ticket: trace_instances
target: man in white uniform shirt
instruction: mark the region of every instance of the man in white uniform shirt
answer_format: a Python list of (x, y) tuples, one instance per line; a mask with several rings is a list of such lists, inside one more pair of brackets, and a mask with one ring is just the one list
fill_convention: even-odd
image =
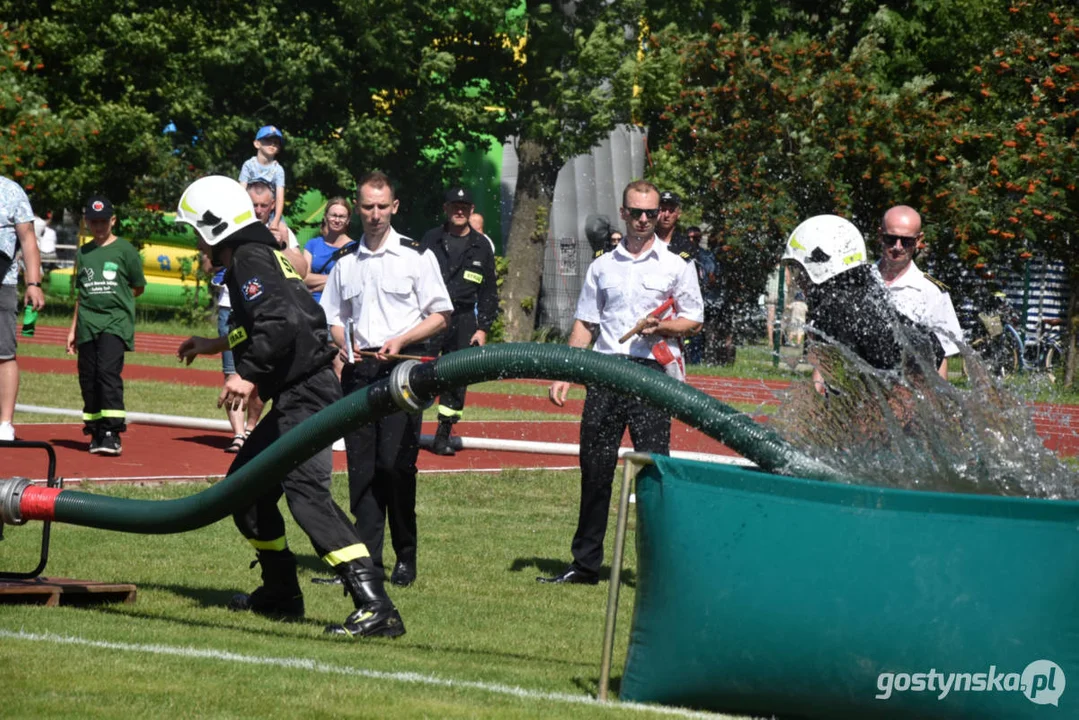
[[(619, 355), (663, 373), (652, 347), (661, 340), (683, 338), (698, 331), (704, 319), (703, 303), (694, 263), (677, 256), (655, 234), (661, 195), (652, 183), (637, 181), (625, 187), (620, 213), (628, 231), (619, 245), (591, 262), (577, 304), (575, 321), (568, 342), (571, 347), (586, 348), (594, 342), (594, 352)], [(627, 424), (636, 451), (669, 455), (670, 416), (634, 398), (601, 388), (588, 387), (580, 428), (581, 500), (577, 529), (571, 547), (573, 562), (561, 574), (536, 579), (548, 583), (597, 584), (603, 557), (603, 546), (619, 445)], [(672, 297), (675, 309), (668, 319), (649, 318), (646, 327), (623, 344), (618, 340), (643, 318)], [(570, 384), (560, 380), (551, 385), (549, 395), (554, 405), (563, 406)], [(669, 342), (669, 350), (676, 359), (680, 356), (679, 342)]]
[[(343, 368), (341, 380), (345, 394), (355, 392), (389, 375), (396, 362), (385, 355), (424, 354), (423, 342), (443, 330), (453, 309), (436, 257), (418, 242), (395, 232), (390, 223), (399, 205), (388, 177), (376, 171), (360, 178), (357, 207), (364, 231), (355, 253), (342, 256), (328, 277), (320, 300), (335, 343), (353, 358)], [(415, 581), (417, 540), (415, 500), (421, 414), (401, 411), (345, 434), (351, 510), (376, 567), (383, 569), (383, 542), (387, 513), (396, 562), (390, 581), (404, 587)], [(352, 345), (350, 354), (345, 327), (350, 330)], [(361, 351), (376, 352), (379, 357), (361, 356)]]
[(962, 337), (959, 322), (946, 286), (922, 272), (913, 261), (915, 254), (922, 244), (924, 234), (921, 230), (921, 217), (912, 207), (900, 205), (889, 209), (884, 215), (878, 233), (881, 244), (881, 257), (878, 263), (878, 270), (899, 311), (913, 321), (931, 329), (938, 338), (945, 352), (945, 357), (938, 369), (940, 376), (947, 380), (947, 357), (959, 354), (959, 349), (956, 343)]

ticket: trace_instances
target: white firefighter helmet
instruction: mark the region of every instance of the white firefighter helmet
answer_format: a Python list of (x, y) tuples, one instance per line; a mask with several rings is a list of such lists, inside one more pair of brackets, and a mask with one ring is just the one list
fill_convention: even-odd
[(176, 222), (192, 225), (206, 243), (211, 246), (217, 245), (245, 226), (259, 222), (247, 191), (236, 181), (228, 177), (215, 175), (201, 178), (187, 187), (179, 201)]
[(805, 220), (789, 236), (782, 259), (796, 261), (803, 267), (813, 284), (820, 284), (866, 262), (866, 247), (862, 233), (849, 221), (836, 215), (819, 215)]

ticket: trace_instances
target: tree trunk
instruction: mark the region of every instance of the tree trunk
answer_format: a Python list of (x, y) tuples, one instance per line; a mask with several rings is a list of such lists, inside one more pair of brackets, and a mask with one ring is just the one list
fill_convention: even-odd
[(542, 276), (545, 244), (549, 231), (549, 216), (560, 163), (552, 148), (541, 140), (523, 139), (518, 144), (518, 177), (515, 191), (513, 212), (507, 243), (507, 275), (502, 286), (502, 293), (506, 340), (516, 342), (530, 341), (535, 327)]

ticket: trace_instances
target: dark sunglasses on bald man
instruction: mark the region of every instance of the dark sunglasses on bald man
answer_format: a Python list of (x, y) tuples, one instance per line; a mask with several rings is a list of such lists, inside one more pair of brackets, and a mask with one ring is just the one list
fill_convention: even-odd
[(893, 247), (898, 240), (906, 250), (915, 248), (919, 240), (919, 236), (908, 236), (886, 233), (881, 233), (881, 240), (886, 247)]
[(630, 218), (635, 219), (639, 217), (642, 213), (649, 219), (656, 219), (660, 211), (659, 208), (646, 209), (640, 208), (626, 207), (625, 210), (630, 217)]

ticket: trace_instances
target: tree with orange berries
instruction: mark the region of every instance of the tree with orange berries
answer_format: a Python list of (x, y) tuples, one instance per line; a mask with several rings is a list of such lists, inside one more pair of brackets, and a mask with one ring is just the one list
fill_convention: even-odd
[(37, 74), (43, 67), (20, 28), (0, 23), (0, 174), (15, 180), (27, 191), (35, 205), (48, 205), (53, 198), (49, 189), (56, 182), (56, 173), (48, 161), (50, 154), (58, 151), (64, 143), (64, 127), (48, 106), (41, 89), (41, 81)]

